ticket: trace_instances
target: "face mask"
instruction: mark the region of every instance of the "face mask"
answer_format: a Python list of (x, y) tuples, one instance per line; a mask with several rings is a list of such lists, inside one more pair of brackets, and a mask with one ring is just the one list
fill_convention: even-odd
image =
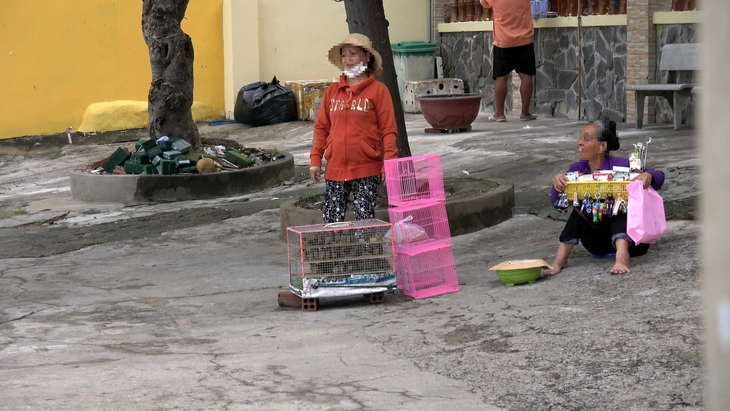
[(353, 78), (361, 74), (366, 71), (366, 66), (361, 62), (351, 70), (344, 69), (344, 74), (349, 78)]

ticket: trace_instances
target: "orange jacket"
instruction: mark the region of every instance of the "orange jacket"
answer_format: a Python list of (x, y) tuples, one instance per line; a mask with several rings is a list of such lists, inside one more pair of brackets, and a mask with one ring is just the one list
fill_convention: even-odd
[(396, 159), (398, 151), (395, 144), (397, 133), (392, 99), (387, 88), (383, 83), (374, 80), (373, 74), (369, 74), (367, 80), (351, 88), (347, 84), (343, 74), (339, 82), (328, 87), (321, 103), (314, 128), (314, 143), (310, 152), (311, 166), (321, 166), (323, 153), (326, 160), (325, 180), (345, 181), (378, 175), (382, 172), (384, 159)]

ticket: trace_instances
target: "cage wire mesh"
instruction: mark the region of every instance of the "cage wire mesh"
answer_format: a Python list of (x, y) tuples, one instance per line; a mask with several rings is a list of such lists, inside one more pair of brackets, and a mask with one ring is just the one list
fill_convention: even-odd
[(434, 242), (451, 245), (451, 238), (448, 219), (444, 201), (429, 201), (406, 206), (393, 207), (388, 210), (391, 223), (393, 224), (394, 239), (397, 249), (404, 248), (410, 249), (430, 244)]
[(384, 165), (386, 180), (386, 186), (389, 204), (399, 206), (418, 201), (431, 200), (444, 201), (445, 197), (441, 159), (439, 155), (426, 155), (397, 159), (385, 160)]
[(400, 250), (397, 255), (399, 270), (399, 281), (398, 288), (403, 290), (404, 294), (418, 299), (451, 292), (459, 291), (458, 282), (452, 248), (449, 244), (434, 243), (430, 245), (411, 250)]

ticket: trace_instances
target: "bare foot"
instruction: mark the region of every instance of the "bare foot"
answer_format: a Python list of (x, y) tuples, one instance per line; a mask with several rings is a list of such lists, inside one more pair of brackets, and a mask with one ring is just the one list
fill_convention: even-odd
[(568, 265), (567, 261), (564, 261), (560, 262), (557, 260), (555, 260), (552, 265), (553, 269), (549, 269), (543, 270), (543, 275), (546, 276), (552, 276), (558, 274), (564, 268), (568, 266)]
[(552, 265), (552, 269), (542, 271), (544, 276), (552, 276), (558, 274), (563, 268), (567, 267), (568, 263), (568, 258), (571, 251), (575, 244), (571, 242), (572, 243), (560, 243), (556, 255), (556, 257)]
[(610, 273), (615, 275), (629, 273), (630, 271), (629, 266), (630, 268), (630, 262), (628, 258), (620, 258), (617, 256), (614, 266), (610, 269)]
[(616, 254), (616, 258), (614, 266), (610, 269), (610, 273), (614, 275), (619, 274), (625, 274), (630, 272), (630, 257), (628, 249), (629, 247), (629, 242), (622, 238), (618, 238), (615, 243), (617, 251)]

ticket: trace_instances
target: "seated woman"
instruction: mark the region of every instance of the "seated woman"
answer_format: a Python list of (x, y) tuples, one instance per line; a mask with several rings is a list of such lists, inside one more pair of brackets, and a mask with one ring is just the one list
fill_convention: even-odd
[[(560, 242), (556, 257), (550, 270), (545, 270), (543, 274), (548, 276), (557, 274), (566, 267), (569, 254), (575, 245), (580, 241), (591, 254), (603, 256), (615, 252), (616, 258), (614, 266), (610, 269), (610, 274), (624, 274), (630, 271), (630, 257), (642, 255), (648, 251), (649, 244), (636, 245), (627, 234), (627, 215), (620, 213), (614, 216), (606, 213), (607, 218), (598, 223), (591, 222), (578, 210), (574, 208), (559, 238)], [(620, 147), (615, 122), (599, 121), (588, 125), (582, 131), (577, 144), (579, 161), (572, 164), (567, 172), (577, 171), (583, 174), (588, 174), (600, 170), (612, 170), (614, 166), (629, 167), (629, 159), (609, 156), (608, 152), (616, 150)], [(645, 189), (651, 185), (655, 190), (660, 190), (665, 178), (664, 173), (658, 170), (648, 169), (633, 179), (642, 181)], [(565, 174), (558, 174), (553, 178), (552, 199), (553, 205), (567, 185), (568, 179)]]

